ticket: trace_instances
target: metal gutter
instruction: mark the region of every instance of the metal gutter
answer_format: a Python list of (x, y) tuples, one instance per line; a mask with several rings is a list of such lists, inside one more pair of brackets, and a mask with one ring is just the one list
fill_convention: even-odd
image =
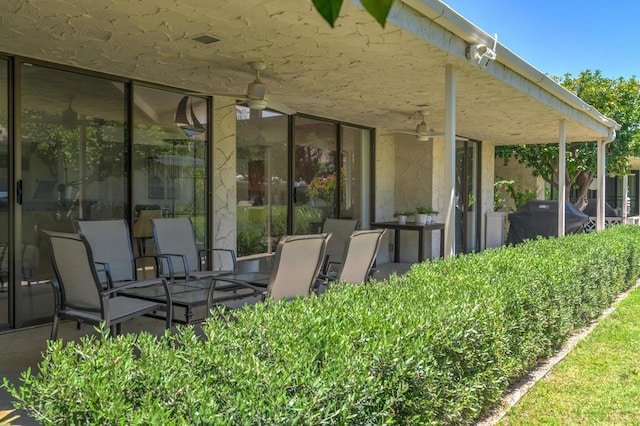
[[(496, 49), (497, 56), (496, 61), (534, 83), (546, 91), (578, 110), (583, 111), (589, 116), (610, 129), (608, 138), (615, 137), (615, 133), (621, 126), (613, 120), (600, 113), (597, 109), (583, 101), (577, 96), (525, 61), (503, 45), (498, 41)], [(482, 43), (488, 46), (493, 46), (493, 37), (485, 32), (444, 3), (438, 0), (396, 0), (410, 7), (470, 44)]]

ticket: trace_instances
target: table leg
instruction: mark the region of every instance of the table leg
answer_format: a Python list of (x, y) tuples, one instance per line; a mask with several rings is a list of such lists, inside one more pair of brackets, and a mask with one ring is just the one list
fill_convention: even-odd
[(440, 257), (444, 258), (444, 229), (440, 229)]
[(419, 237), (418, 248), (418, 262), (423, 262), (424, 258), (424, 229), (422, 228), (418, 230)]
[(400, 261), (400, 231), (401, 230), (398, 229), (394, 230), (394, 262), (399, 263)]
[(191, 323), (191, 319), (193, 315), (190, 306), (187, 306), (185, 310), (185, 318), (186, 324), (190, 324)]

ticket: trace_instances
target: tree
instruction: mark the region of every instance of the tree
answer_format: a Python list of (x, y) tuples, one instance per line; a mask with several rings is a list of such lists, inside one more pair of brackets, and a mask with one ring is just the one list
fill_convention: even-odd
[[(607, 172), (618, 175), (623, 175), (629, 172), (628, 157), (633, 156), (640, 156), (640, 83), (635, 77), (612, 79), (603, 77), (600, 71), (585, 70), (575, 78), (570, 74), (565, 74), (563, 78), (553, 77), (556, 81), (602, 113), (621, 125), (614, 142), (607, 145), (606, 154)], [(558, 144), (552, 144), (496, 147), (496, 156), (507, 160), (513, 156), (520, 163), (532, 169), (533, 175), (541, 177), (557, 190), (559, 186), (558, 169), (558, 159), (559, 155)], [(564, 198), (569, 199), (571, 189), (577, 189), (577, 199), (586, 196), (589, 186), (596, 176), (597, 166), (597, 142), (567, 143), (566, 170), (565, 179), (567, 190)]]
[[(363, 6), (376, 20), (383, 28), (394, 0), (360, 0)], [(343, 1), (344, 0), (312, 0), (313, 5), (325, 20), (326, 20), (333, 28), (338, 17)]]

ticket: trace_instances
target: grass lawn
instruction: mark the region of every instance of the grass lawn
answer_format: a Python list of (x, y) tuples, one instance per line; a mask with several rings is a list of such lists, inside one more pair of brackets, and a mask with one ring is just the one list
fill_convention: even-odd
[(599, 323), (591, 334), (577, 345), (545, 378), (537, 383), (507, 414), (499, 424), (508, 425), (640, 425), (640, 289), (636, 289), (621, 301), (614, 312)]

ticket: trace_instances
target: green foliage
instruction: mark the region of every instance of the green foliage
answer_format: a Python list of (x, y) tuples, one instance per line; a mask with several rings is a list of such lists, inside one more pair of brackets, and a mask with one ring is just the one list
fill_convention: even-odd
[(499, 176), (494, 184), (494, 211), (503, 211), (507, 210), (506, 199), (502, 198), (502, 194), (503, 192), (509, 195), (513, 201), (515, 206), (515, 211), (527, 204), (528, 201), (535, 200), (537, 196), (535, 191), (528, 189), (523, 189), (516, 181), (508, 179), (502, 179)]
[[(614, 142), (607, 145), (606, 153), (607, 159), (607, 172), (619, 175), (625, 174), (629, 171), (628, 156), (640, 156), (640, 83), (635, 77), (612, 79), (602, 76), (601, 72), (587, 70), (574, 77), (570, 74), (554, 78), (559, 83), (605, 115), (611, 118), (621, 125)], [(556, 143), (543, 145), (528, 145), (496, 147), (496, 157), (507, 159), (513, 156), (520, 163), (532, 169), (534, 176), (539, 176), (558, 189), (558, 145)], [(596, 174), (597, 144), (586, 141), (581, 143), (572, 143), (567, 145), (567, 170), (565, 178), (568, 187), (578, 189), (579, 196), (586, 194), (586, 190)]]
[(638, 312), (640, 308), (640, 291), (636, 289), (632, 291), (619, 303), (611, 314), (598, 321), (597, 327), (568, 354), (559, 364), (553, 367), (553, 372), (537, 382), (517, 404), (509, 410), (506, 417), (502, 419), (499, 425), (549, 425), (553, 424), (574, 425), (637, 425), (640, 417), (640, 408), (637, 403), (640, 397), (640, 361), (637, 355), (640, 351)]
[(524, 244), (415, 265), (407, 275), (358, 286), (337, 283), (323, 294), (274, 304), (273, 300), (208, 318), (199, 336), (191, 326), (156, 339), (145, 333), (106, 339), (85, 338), (79, 343), (50, 342), (38, 373), (24, 372), (19, 387), (3, 383), (16, 400), (16, 408), (26, 409), (44, 424), (270, 424), (471, 424), (496, 403), (510, 383), (559, 347), (575, 328), (584, 326), (610, 304), (615, 296), (635, 282), (640, 274), (640, 227), (617, 226), (595, 233), (531, 241)]
[[(264, 207), (249, 207), (247, 208), (238, 208), (238, 219), (237, 252), (238, 256), (246, 256), (248, 255), (267, 252), (267, 248), (266, 219)], [(321, 209), (313, 206), (305, 205), (295, 207), (295, 234), (307, 234), (315, 232), (314, 224), (321, 223), (323, 218)], [(275, 251), (277, 241), (283, 236), (287, 234), (287, 221), (286, 206), (273, 206), (271, 209), (271, 237), (274, 244), (272, 246)], [(251, 214), (251, 212), (261, 212), (264, 214)]]
[[(393, 0), (360, 0), (363, 6), (375, 19), (384, 29), (387, 17), (393, 4)], [(343, 1), (344, 0), (311, 0), (317, 10), (326, 21), (333, 27), (335, 26)]]
[(438, 214), (438, 211), (434, 209), (431, 207), (418, 206), (417, 208), (416, 206), (416, 213), (420, 214), (424, 214), (433, 215)]

